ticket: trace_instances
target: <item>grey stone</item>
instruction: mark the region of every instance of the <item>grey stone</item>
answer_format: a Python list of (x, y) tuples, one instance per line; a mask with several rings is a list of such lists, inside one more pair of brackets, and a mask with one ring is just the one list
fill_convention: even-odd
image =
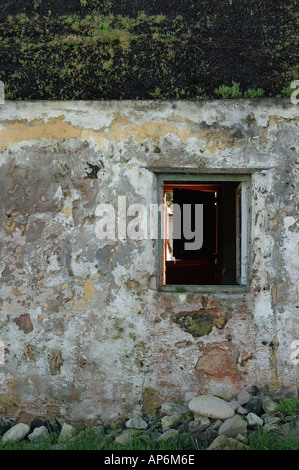
[(2, 443), (15, 442), (21, 441), (24, 437), (26, 437), (30, 430), (30, 428), (27, 424), (23, 423), (18, 423), (11, 428), (3, 435), (2, 439)]
[(240, 405), (238, 401), (234, 400), (230, 400), (229, 403), (232, 407), (234, 410), (235, 412), (237, 409)]
[(136, 431), (133, 429), (128, 429), (118, 436), (116, 437), (115, 442), (116, 444), (125, 445), (129, 444), (132, 440), (135, 435), (136, 437)]
[(262, 407), (265, 413), (270, 413), (275, 411), (277, 407), (277, 403), (276, 403), (272, 400), (269, 398), (262, 400)]
[(31, 441), (37, 441), (42, 439), (46, 439), (49, 435), (48, 429), (44, 426), (41, 426), (34, 429), (33, 432), (28, 435), (28, 439)]
[(228, 437), (224, 435), (220, 435), (215, 439), (207, 449), (208, 450), (247, 450), (250, 448), (243, 443), (236, 439)]
[(137, 429), (139, 430), (146, 429), (148, 428), (148, 424), (140, 417), (130, 418), (126, 423), (126, 427), (129, 428)]
[(247, 443), (248, 441), (247, 436), (239, 434), (234, 438), (236, 439), (243, 443)]
[(148, 429), (143, 432), (142, 431), (142, 436), (149, 437), (155, 440), (156, 439), (162, 434), (160, 431), (160, 423), (156, 423), (148, 428)]
[(237, 397), (237, 401), (238, 401), (240, 405), (242, 405), (250, 401), (251, 397), (250, 393), (246, 391), (240, 391)]
[(209, 430), (207, 429), (201, 433), (194, 434), (193, 436), (196, 441), (200, 444), (205, 444), (213, 441), (218, 435), (218, 431), (214, 430)]
[(172, 428), (176, 428), (180, 423), (181, 419), (181, 416), (177, 414), (174, 414), (170, 416), (168, 415), (164, 416), (161, 420), (161, 423), (163, 431), (165, 431)]
[(276, 423), (268, 423), (270, 424), (265, 424), (263, 427), (263, 432), (267, 433), (269, 432), (278, 431), (280, 430), (280, 426)]
[(256, 414), (260, 414), (262, 410), (262, 398), (259, 396), (252, 396), (248, 402), (244, 404), (244, 408), (249, 412), (253, 412)]
[(247, 423), (243, 417), (239, 415), (236, 415), (232, 417), (225, 420), (220, 427), (218, 431), (218, 435), (224, 434), (228, 437), (234, 437), (238, 435), (239, 434), (245, 434), (247, 431)]
[(226, 419), (231, 417), (235, 414), (234, 410), (230, 404), (224, 400), (215, 396), (209, 395), (201, 395), (203, 396), (198, 396), (192, 399), (189, 404), (189, 408), (195, 415), (199, 415), (217, 419)]
[(58, 437), (58, 443), (66, 442), (67, 441), (74, 437), (76, 430), (74, 427), (69, 424), (64, 423)]
[(171, 415), (174, 414), (178, 414), (182, 415), (188, 413), (189, 411), (189, 409), (185, 406), (170, 402), (166, 402), (168, 403), (164, 403), (161, 408), (161, 414)]
[(265, 415), (265, 417), (263, 414), (262, 418), (264, 419), (264, 424), (274, 424), (278, 423), (281, 419), (281, 418), (274, 416), (269, 415)]
[(156, 440), (158, 441), (162, 441), (167, 440), (176, 436), (179, 434), (179, 431), (175, 429), (170, 429), (166, 431)]
[(248, 425), (252, 427), (258, 426), (262, 426), (264, 422), (263, 423), (263, 419), (258, 416), (254, 413), (250, 412), (248, 414), (246, 418), (247, 418)]
[(197, 417), (199, 418), (195, 420), (190, 422), (189, 427), (190, 432), (201, 432), (208, 428), (209, 427), (211, 423), (209, 418), (205, 417)]
[(104, 431), (104, 426), (100, 425), (99, 425), (92, 427), (92, 429), (93, 433), (97, 436), (103, 434), (104, 434), (105, 430)]
[(208, 430), (212, 430), (210, 431), (216, 430), (217, 432), (222, 424), (222, 421), (220, 420), (216, 420), (206, 429)]
[(244, 407), (243, 408), (240, 404), (236, 410), (237, 413), (243, 415), (249, 414), (248, 413), (248, 409), (247, 411)]

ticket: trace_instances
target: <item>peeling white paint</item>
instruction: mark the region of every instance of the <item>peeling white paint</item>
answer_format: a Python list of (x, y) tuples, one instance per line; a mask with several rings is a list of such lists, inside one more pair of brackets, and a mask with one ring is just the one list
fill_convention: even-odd
[[(298, 275), (297, 192), (291, 188), (297, 183), (296, 142), (296, 108), (284, 101), (266, 99), (204, 102), (19, 102), (9, 102), (0, 109), (0, 133), (12, 123), (37, 122), (57, 127), (50, 137), (14, 142), (19, 137), (12, 133), (8, 144), (0, 153), (2, 195), (0, 217), (0, 280), (1, 336), (7, 348), (5, 374), (0, 371), (0, 403), (9, 403), (10, 397), (23, 409), (32, 410), (33, 406), (57, 405), (66, 420), (113, 419), (141, 406), (180, 398), (188, 400), (200, 391), (225, 396), (252, 385), (275, 387), (294, 385), (297, 373), (290, 359), (290, 343), (299, 335), (298, 302)], [(130, 203), (142, 203), (147, 208), (157, 201), (156, 177), (146, 166), (209, 172), (217, 170), (239, 173), (240, 169), (252, 174), (250, 202), (251, 246), (251, 284), (245, 292), (234, 293), (204, 292), (200, 293), (160, 292), (157, 287), (157, 249), (153, 240), (98, 240), (95, 233), (97, 204), (110, 203), (117, 209), (118, 198), (125, 195)], [(176, 315), (212, 321), (211, 333), (200, 335), (174, 321)], [(228, 373), (221, 380), (210, 371), (197, 370), (198, 360), (215, 357)], [(87, 178), (88, 163), (102, 167), (94, 178)], [(69, 134), (56, 138), (61, 122)], [(124, 140), (116, 136), (127, 127), (130, 131)]]

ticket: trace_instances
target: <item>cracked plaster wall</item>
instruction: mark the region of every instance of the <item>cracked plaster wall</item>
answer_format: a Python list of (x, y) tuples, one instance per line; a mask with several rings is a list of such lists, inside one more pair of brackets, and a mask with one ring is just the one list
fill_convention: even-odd
[[(63, 417), (71, 421), (91, 421), (109, 420), (135, 412), (140, 408), (154, 415), (160, 405), (167, 400), (187, 401), (202, 392), (230, 396), (245, 388), (257, 385), (269, 390), (297, 386), (297, 366), (290, 360), (292, 342), (299, 339), (298, 280), (298, 146), (297, 109), (289, 100), (264, 99), (204, 102), (7, 102), (0, 107), (0, 338), (5, 348), (5, 362), (0, 367), (0, 415), (21, 419), (32, 416)], [(109, 203), (117, 207), (118, 196), (126, 196), (129, 204), (137, 202), (147, 206), (157, 201), (156, 176), (143, 166), (184, 167), (208, 172), (217, 169), (253, 171), (251, 190), (252, 213), (251, 276), (249, 293), (166, 293), (157, 291), (155, 245), (152, 240), (100, 240), (95, 236), (96, 208), (99, 203)]]

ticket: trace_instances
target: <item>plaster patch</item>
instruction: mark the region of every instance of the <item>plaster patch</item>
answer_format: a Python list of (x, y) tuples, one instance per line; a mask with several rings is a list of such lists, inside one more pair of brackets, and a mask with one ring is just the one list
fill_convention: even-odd
[(83, 299), (87, 302), (90, 300), (93, 294), (93, 293), (96, 289), (91, 281), (85, 281), (84, 288), (84, 295)]
[(2, 124), (5, 130), (0, 130), (0, 149), (12, 144), (24, 141), (37, 140), (44, 138), (49, 139), (55, 139), (78, 138), (81, 132), (81, 128), (75, 127), (68, 123), (64, 122), (64, 116), (59, 116), (46, 123), (40, 120), (33, 120), (30, 126), (28, 122), (3, 122)]
[(62, 213), (71, 217), (72, 217), (72, 207), (70, 206), (65, 206), (61, 211)]

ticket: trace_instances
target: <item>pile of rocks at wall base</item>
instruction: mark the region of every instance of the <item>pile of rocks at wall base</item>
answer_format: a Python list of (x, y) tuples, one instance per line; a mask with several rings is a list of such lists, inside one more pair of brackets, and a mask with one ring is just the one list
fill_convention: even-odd
[[(108, 433), (108, 427), (104, 425), (94, 427), (94, 432), (102, 434), (103, 444), (107, 442), (125, 447), (137, 436), (159, 442), (168, 440), (179, 441), (191, 436), (194, 443), (194, 448), (204, 448), (209, 450), (220, 449), (228, 449), (247, 450), (250, 439), (260, 430), (267, 432), (276, 432), (282, 435), (299, 437), (299, 406), (290, 414), (279, 410), (277, 400), (259, 393), (254, 395), (247, 392), (240, 392), (236, 398), (229, 401), (214, 395), (203, 395), (195, 397), (187, 404), (179, 404), (171, 402), (164, 403), (161, 407), (158, 417), (153, 419), (141, 414), (137, 414), (129, 419), (125, 420), (114, 429), (113, 433)], [(60, 424), (57, 420), (52, 424), (47, 421), (36, 419), (30, 424), (23, 423), (11, 424), (10, 428), (4, 432), (5, 427), (0, 428), (0, 434), (2, 434), (2, 444), (17, 442), (22, 440), (37, 441), (46, 437), (53, 429), (58, 435), (58, 447), (68, 440), (73, 439), (77, 431), (75, 427), (67, 423)], [(294, 395), (295, 400), (299, 403), (299, 399)]]

